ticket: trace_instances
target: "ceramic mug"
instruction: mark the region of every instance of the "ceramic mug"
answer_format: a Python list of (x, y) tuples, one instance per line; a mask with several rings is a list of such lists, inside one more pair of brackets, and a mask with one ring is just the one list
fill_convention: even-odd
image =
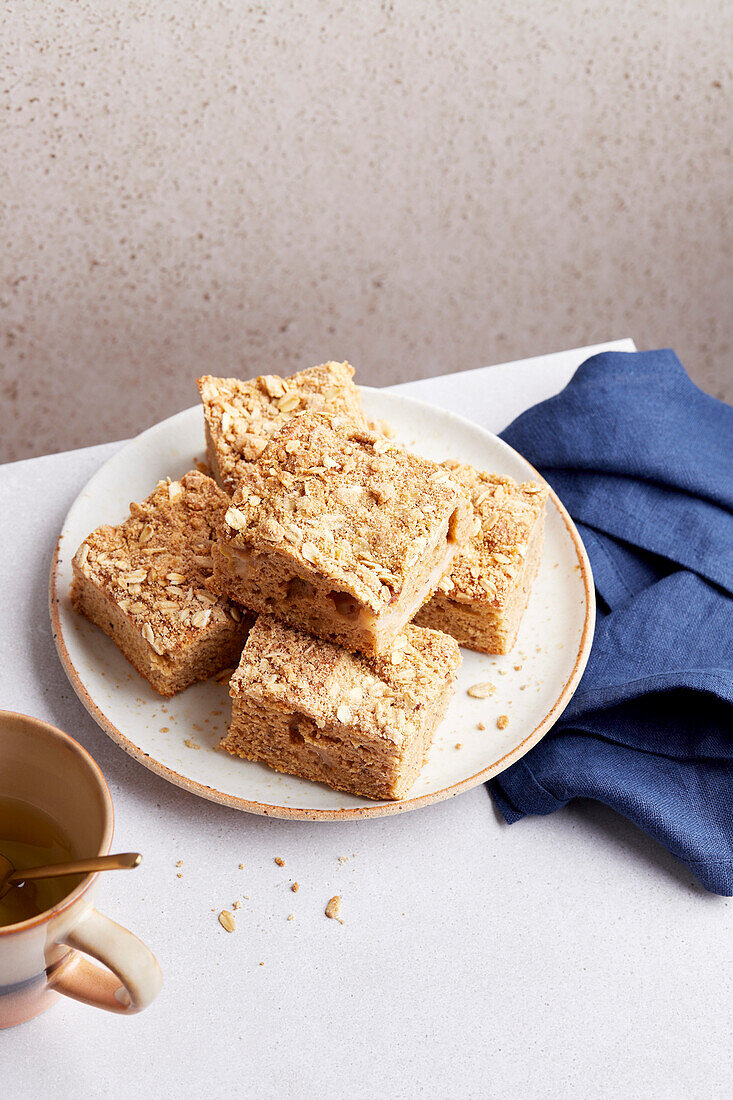
[[(135, 936), (93, 908), (92, 900), (97, 874), (89, 874), (54, 907), (23, 922), (0, 927), (0, 1028), (12, 1026), (33, 1018), (49, 1007), (61, 994), (124, 1016), (139, 1012), (150, 1004), (162, 986), (162, 975), (155, 957)], [(80, 857), (108, 854), (113, 834), (113, 809), (109, 789), (99, 767), (83, 747), (62, 731), (37, 719), (0, 710), (0, 794), (27, 801), (52, 817), (61, 827)], [(95, 966), (86, 956), (104, 964)]]

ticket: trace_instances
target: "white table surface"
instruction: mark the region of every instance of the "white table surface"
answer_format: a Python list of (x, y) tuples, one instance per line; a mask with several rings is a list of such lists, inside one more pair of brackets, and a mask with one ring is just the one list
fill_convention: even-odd
[[(125, 1020), (63, 999), (43, 1017), (0, 1035), (0, 1097), (15, 1100), (82, 1097), (273, 1098), (341, 1097), (657, 1098), (732, 1096), (731, 1027), (733, 940), (730, 901), (707, 894), (666, 851), (607, 808), (588, 803), (506, 827), (483, 787), (411, 814), (361, 822), (331, 823), (286, 822), (251, 816), (199, 800), (146, 771), (106, 738), (77, 701), (57, 659), (49, 628), (46, 589), (52, 547), (66, 511), (89, 476), (119, 443), (10, 464), (0, 469), (1, 606), (0, 705), (44, 718), (78, 738), (94, 754), (109, 782), (116, 809), (115, 847), (144, 852), (140, 870), (99, 880), (98, 906), (141, 936), (157, 955), (166, 978), (162, 994), (145, 1014)], [(558, 391), (593, 348), (404, 385), (399, 390), (470, 415), (498, 431), (524, 408)], [(234, 935), (219, 927), (217, 913), (245, 895)], [(333, 894), (342, 895), (343, 926), (324, 917), (324, 905)], [(631, 351), (631, 340), (605, 345)]]

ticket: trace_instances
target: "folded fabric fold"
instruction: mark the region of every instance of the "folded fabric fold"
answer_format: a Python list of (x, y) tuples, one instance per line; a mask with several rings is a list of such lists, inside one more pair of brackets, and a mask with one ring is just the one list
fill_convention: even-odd
[(639, 353), (604, 353), (587, 360), (561, 394), (523, 413), (502, 436), (541, 470), (575, 519), (591, 560), (599, 601), (599, 615), (590, 660), (574, 698), (553, 730), (524, 758), (488, 785), (506, 821), (551, 812), (579, 796), (603, 801), (631, 819), (685, 862), (709, 891), (733, 895), (733, 409), (698, 390), (671, 350)]

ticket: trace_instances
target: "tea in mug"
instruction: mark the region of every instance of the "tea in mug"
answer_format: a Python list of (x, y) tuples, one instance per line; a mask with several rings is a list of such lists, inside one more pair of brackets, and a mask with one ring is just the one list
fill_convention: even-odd
[[(8, 858), (17, 870), (49, 864), (67, 862), (76, 858), (71, 843), (59, 825), (47, 814), (29, 803), (0, 794), (0, 854)], [(51, 878), (25, 883), (18, 887), (11, 887), (0, 900), (0, 927), (27, 920), (51, 908), (74, 890), (84, 875)]]

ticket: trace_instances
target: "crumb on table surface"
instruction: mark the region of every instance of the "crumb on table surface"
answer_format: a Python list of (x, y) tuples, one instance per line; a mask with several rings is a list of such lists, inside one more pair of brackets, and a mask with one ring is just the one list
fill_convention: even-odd
[(325, 915), (329, 918), (337, 921), (342, 924), (345, 923), (338, 913), (340, 913), (341, 897), (337, 895), (332, 897), (327, 904), (325, 911)]
[(232, 933), (236, 927), (236, 922), (232, 913), (228, 910), (224, 910), (219, 913), (218, 918), (219, 922), (228, 933)]

